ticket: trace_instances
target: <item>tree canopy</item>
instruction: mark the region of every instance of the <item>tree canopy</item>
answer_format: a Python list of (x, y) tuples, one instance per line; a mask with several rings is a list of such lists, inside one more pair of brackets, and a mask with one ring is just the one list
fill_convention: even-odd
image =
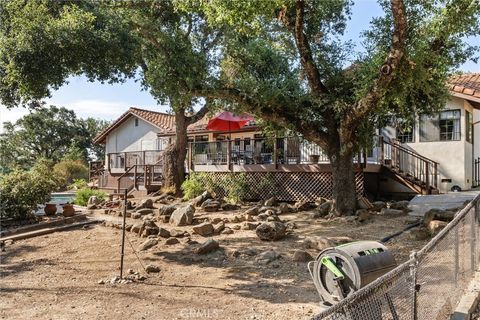
[(68, 75), (84, 73), (91, 79), (106, 81), (120, 81), (125, 77), (137, 76), (156, 98), (170, 103), (177, 117), (177, 160), (177, 174), (181, 175), (183, 167), (186, 126), (192, 119), (185, 116), (197, 100), (205, 97), (213, 105), (238, 111), (247, 111), (266, 121), (295, 131), (324, 148), (332, 162), (333, 186), (337, 212), (350, 213), (355, 209), (355, 196), (353, 156), (362, 145), (369, 142), (373, 129), (395, 116), (411, 120), (417, 114), (432, 112), (443, 106), (447, 97), (446, 80), (457, 67), (473, 55), (476, 48), (465, 43), (465, 37), (479, 34), (480, 5), (477, 0), (379, 0), (385, 15), (374, 19), (363, 35), (364, 50), (357, 51), (343, 36), (351, 14), (352, 0), (313, 1), (293, 0), (256, 1), (244, 0), (229, 1), (223, 0), (202, 1), (188, 0), (154, 1), (86, 1), (65, 2), (4, 0), (0, 2), (0, 100), (10, 107), (46, 96), (65, 82)]

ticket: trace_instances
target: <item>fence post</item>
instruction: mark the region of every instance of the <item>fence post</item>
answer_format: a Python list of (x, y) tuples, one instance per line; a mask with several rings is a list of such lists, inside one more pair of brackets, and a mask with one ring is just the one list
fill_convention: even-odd
[(470, 210), (474, 210), (473, 211), (471, 215), (471, 227), (470, 225), (471, 231), (471, 239), (470, 243), (471, 249), (471, 270), (472, 274), (475, 270), (476, 262), (476, 247), (477, 243), (476, 234), (476, 219), (477, 207), (477, 203), (475, 203), (475, 206)]
[(383, 136), (381, 136), (379, 137), (380, 151), (380, 162), (383, 166), (384, 162), (384, 140)]
[(417, 270), (418, 262), (417, 253), (418, 252), (414, 251), (410, 254), (410, 261), (411, 259), (410, 268), (410, 273), (412, 280), (412, 288), (411, 286), (412, 293), (412, 302), (411, 300), (412, 306), (413, 320), (417, 320), (418, 319), (417, 310), (417, 304), (418, 300), (417, 297), (417, 293), (419, 290), (419, 286), (417, 283)]
[(279, 168), (278, 167), (277, 154), (277, 138), (275, 135), (273, 146), (273, 153), (272, 160), (274, 164), (275, 169)]
[(228, 140), (227, 147), (227, 166), (229, 171), (232, 171), (231, 160), (231, 153), (232, 149), (231, 151), (232, 146), (231, 144), (231, 140)]
[(458, 225), (453, 227), (455, 228), (454, 231), (454, 276), (455, 286), (457, 286), (458, 282), (459, 261), (459, 242)]

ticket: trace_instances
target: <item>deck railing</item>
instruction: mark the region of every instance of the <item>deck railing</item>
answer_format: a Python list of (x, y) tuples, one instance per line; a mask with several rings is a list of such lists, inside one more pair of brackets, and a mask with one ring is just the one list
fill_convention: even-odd
[(149, 150), (147, 151), (122, 152), (120, 153), (110, 153), (107, 155), (108, 159), (108, 170), (115, 169), (121, 169), (126, 170), (136, 165), (149, 165), (158, 164), (162, 159), (163, 150)]
[(317, 145), (297, 137), (288, 137), (284, 138), (267, 138), (247, 139), (227, 140), (212, 142), (195, 142), (190, 144), (189, 152), (190, 162), (193, 165), (225, 165), (229, 164), (236, 165), (263, 164), (298, 164), (329, 163), (328, 158), (324, 151)]

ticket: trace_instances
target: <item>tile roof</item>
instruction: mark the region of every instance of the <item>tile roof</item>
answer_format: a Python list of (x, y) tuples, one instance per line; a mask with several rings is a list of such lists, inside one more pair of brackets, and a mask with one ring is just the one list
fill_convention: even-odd
[(480, 99), (480, 73), (467, 73), (465, 74), (457, 75), (450, 78), (448, 82), (448, 89), (453, 93), (458, 93)]

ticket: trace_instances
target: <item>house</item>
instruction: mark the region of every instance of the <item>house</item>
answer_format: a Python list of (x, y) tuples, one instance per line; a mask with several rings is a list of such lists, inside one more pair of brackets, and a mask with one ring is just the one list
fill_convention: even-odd
[[(480, 123), (480, 74), (466, 74), (451, 78), (448, 84), (451, 96), (443, 111), (433, 116), (420, 116), (411, 130), (402, 130), (390, 127), (379, 130), (373, 150), (363, 152), (353, 159), (357, 164), (356, 182), (358, 195), (366, 193), (374, 197), (383, 194), (406, 196), (417, 193), (425, 194), (470, 189), (480, 184), (480, 145), (474, 146), (474, 141), (480, 141), (480, 131), (474, 131), (476, 123)], [(327, 197), (331, 195), (331, 169), (328, 158), (318, 146), (299, 138), (266, 138), (253, 122), (239, 130), (228, 132), (214, 131), (207, 129), (209, 117), (207, 116), (188, 127), (189, 148), (186, 169), (191, 172), (207, 172), (217, 179), (233, 174), (244, 174), (255, 191), (251, 198), (261, 195), (265, 197), (274, 195), (284, 200), (312, 200), (322, 196)], [(161, 185), (162, 150), (175, 139), (174, 115), (135, 108), (131, 108), (96, 137), (94, 142), (105, 145), (106, 156), (105, 161), (91, 163), (91, 177), (97, 187), (116, 192), (122, 189), (150, 191), (158, 189)]]

